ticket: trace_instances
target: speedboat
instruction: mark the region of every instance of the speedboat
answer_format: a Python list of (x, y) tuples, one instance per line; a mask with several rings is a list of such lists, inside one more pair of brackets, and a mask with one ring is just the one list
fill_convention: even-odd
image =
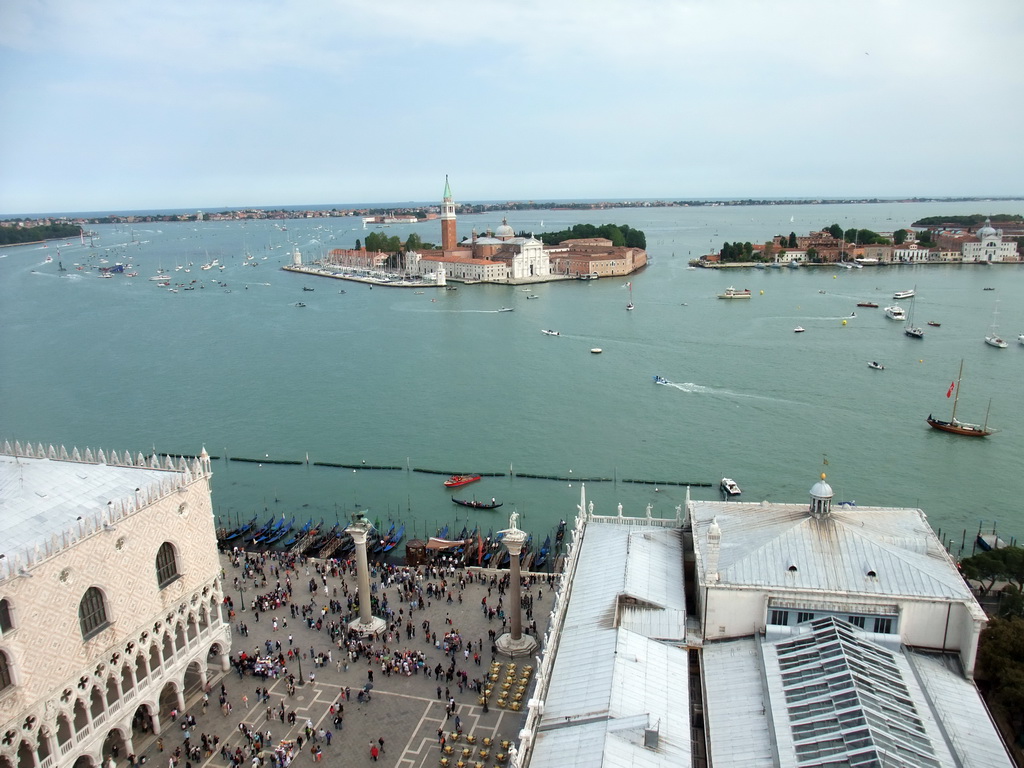
[(877, 308), (879, 305), (873, 302), (861, 302), (857, 303), (857, 307), (862, 307)]
[(525, 297), (529, 300), (535, 299), (539, 299), (541, 297), (538, 295), (532, 294)]
[(940, 327), (941, 323), (933, 321), (929, 321), (928, 320), (927, 325), (933, 327)]
[(306, 307), (306, 304), (302, 302), (296, 302), (294, 306), (299, 307)]
[(503, 307), (496, 311), (501, 312), (511, 312), (515, 310), (512, 308), (507, 307)]
[(724, 476), (721, 480), (720, 485), (721, 490), (728, 496), (737, 496), (741, 494), (741, 490), (737, 483), (732, 479)]
[(1018, 336), (1018, 342), (1024, 345), (1024, 333), (1023, 333)]
[(912, 298), (915, 294), (915, 290), (906, 290), (904, 291), (897, 291), (893, 294), (893, 298), (898, 300), (903, 299)]
[(797, 326), (794, 330), (795, 333), (801, 333), (806, 332), (804, 328), (800, 326)]
[(444, 481), (444, 485), (450, 488), (463, 486), (481, 479), (481, 475), (477, 474), (478, 475), (454, 475)]
[(669, 381), (659, 375), (655, 375), (653, 378), (654, 383), (659, 384), (669, 384)]
[(906, 314), (904, 309), (895, 304), (884, 309), (885, 314), (888, 318), (899, 321), (903, 321), (906, 320)]
[(552, 336), (559, 336), (560, 332), (556, 330), (548, 329), (542, 329), (542, 333)]
[(884, 365), (874, 361), (870, 361), (872, 362), (868, 362), (868, 367), (878, 370), (883, 370), (885, 369)]
[(603, 348), (594, 347), (596, 348), (591, 348), (590, 352), (593, 354), (601, 354), (603, 350), (601, 349)]

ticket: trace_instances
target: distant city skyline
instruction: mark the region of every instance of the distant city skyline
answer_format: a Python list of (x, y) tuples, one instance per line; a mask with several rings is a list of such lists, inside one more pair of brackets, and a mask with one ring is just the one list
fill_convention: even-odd
[(506, 1), (441, 0), (427, 6), (407, 0), (378, 3), (324, 0), (286, 5), (256, 0), (146, 6), (145, 12), (119, 1), (0, 4), (0, 86), (9, 117), (0, 125), (0, 216), (50, 212), (357, 205), (362, 201), (439, 201), (448, 173), (455, 201), (601, 199), (1012, 197), (1024, 196), (1024, 159), (1018, 132), (1024, 113), (1024, 6), (1014, 0), (990, 0), (973, 5), (943, 0), (821, 4), (811, 0), (630, 2), (618, 0)]

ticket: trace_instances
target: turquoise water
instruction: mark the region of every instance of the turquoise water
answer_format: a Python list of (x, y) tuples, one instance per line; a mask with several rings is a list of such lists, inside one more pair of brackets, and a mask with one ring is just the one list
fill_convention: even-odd
[[(506, 214), (515, 230), (553, 230), (581, 221), (625, 223), (646, 231), (652, 265), (632, 278), (635, 311), (626, 313), (626, 279), (539, 285), (530, 294), (514, 287), (462, 286), (456, 291), (379, 289), (281, 272), (295, 243), (308, 259), (326, 248), (351, 246), (368, 232), (351, 219), (289, 220), (285, 232), (269, 222), (100, 226), (96, 249), (56, 243), (0, 250), (0, 365), (0, 433), (5, 439), (139, 451), (197, 452), (204, 445), (212, 455), (428, 468), (449, 472), (505, 472), (454, 493), (505, 502), (498, 512), (470, 512), (470, 526), (503, 528), (513, 507), (540, 539), (576, 507), (580, 477), (609, 478), (587, 486), (598, 512), (641, 514), (648, 503), (665, 516), (686, 496), (682, 486), (625, 483), (625, 479), (704, 483), (692, 495), (712, 499), (723, 474), (738, 480), (745, 500), (802, 501), (822, 468), (840, 497), (865, 505), (919, 506), (954, 544), (995, 521), (1005, 539), (1020, 534), (1024, 421), (1020, 406), (1024, 368), (1024, 271), (1021, 266), (711, 271), (686, 269), (686, 261), (728, 240), (758, 240), (833, 223), (887, 231), (929, 214), (975, 212), (980, 204), (886, 204), (516, 212)], [(225, 521), (270, 512), (331, 521), (360, 506), (382, 520), (402, 518), (420, 534), (466, 518), (436, 474), (248, 464), (220, 460), (214, 463), (214, 506)], [(930, 430), (923, 420), (931, 412), (947, 418), (953, 402), (944, 395), (963, 358), (966, 367), (958, 417), (980, 422), (991, 398), (991, 423), (1003, 431), (985, 440), (960, 439)], [(858, 300), (890, 304), (893, 291), (917, 287), (915, 320), (941, 322), (917, 342), (878, 309), (856, 308)], [(140, 276), (102, 280), (83, 268), (105, 254), (109, 261), (131, 261)], [(173, 293), (146, 279), (160, 268), (198, 289)], [(438, 222), (385, 229), (386, 233), (439, 240)], [(1012, 344), (1000, 351), (983, 344), (998, 299), (1000, 331)], [(501, 224), (498, 215), (460, 218), (459, 236)], [(730, 285), (754, 291), (750, 301), (725, 302), (714, 296)], [(564, 477), (564, 482), (509, 477), (508, 471)], [(999, 203), (997, 212), (1024, 213), (1024, 203)], [(671, 380), (667, 387), (652, 384), (654, 373)], [(885, 363), (885, 372), (867, 368), (869, 359)], [(226, 269), (199, 270), (213, 258)], [(261, 266), (243, 266), (248, 251)]]

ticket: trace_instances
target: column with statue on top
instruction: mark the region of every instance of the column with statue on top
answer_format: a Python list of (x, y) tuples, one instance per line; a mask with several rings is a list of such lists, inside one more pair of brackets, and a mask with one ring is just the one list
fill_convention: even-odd
[(367, 541), (369, 532), (373, 529), (373, 525), (366, 517), (356, 512), (353, 516), (353, 522), (344, 530), (352, 536), (355, 547), (357, 570), (359, 617), (349, 624), (349, 628), (364, 636), (373, 636), (383, 631), (387, 627), (384, 619), (372, 615), (371, 606), (371, 595), (367, 549)]
[(527, 538), (526, 532), (518, 528), (518, 512), (511, 512), (508, 529), (501, 532), (503, 535), (502, 542), (510, 554), (510, 599), (508, 609), (510, 620), (510, 631), (501, 635), (495, 643), (499, 651), (512, 657), (531, 655), (538, 647), (538, 641), (531, 636), (522, 632), (521, 609), (522, 598), (520, 564), (520, 556)]

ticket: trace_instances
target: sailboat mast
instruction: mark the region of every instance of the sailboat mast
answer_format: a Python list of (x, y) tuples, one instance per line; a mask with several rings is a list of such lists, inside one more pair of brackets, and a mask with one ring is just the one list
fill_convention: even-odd
[(951, 420), (951, 422), (955, 424), (955, 417), (958, 401), (960, 389), (960, 383), (962, 376), (963, 360), (961, 360), (960, 370), (958, 376), (953, 409)]

